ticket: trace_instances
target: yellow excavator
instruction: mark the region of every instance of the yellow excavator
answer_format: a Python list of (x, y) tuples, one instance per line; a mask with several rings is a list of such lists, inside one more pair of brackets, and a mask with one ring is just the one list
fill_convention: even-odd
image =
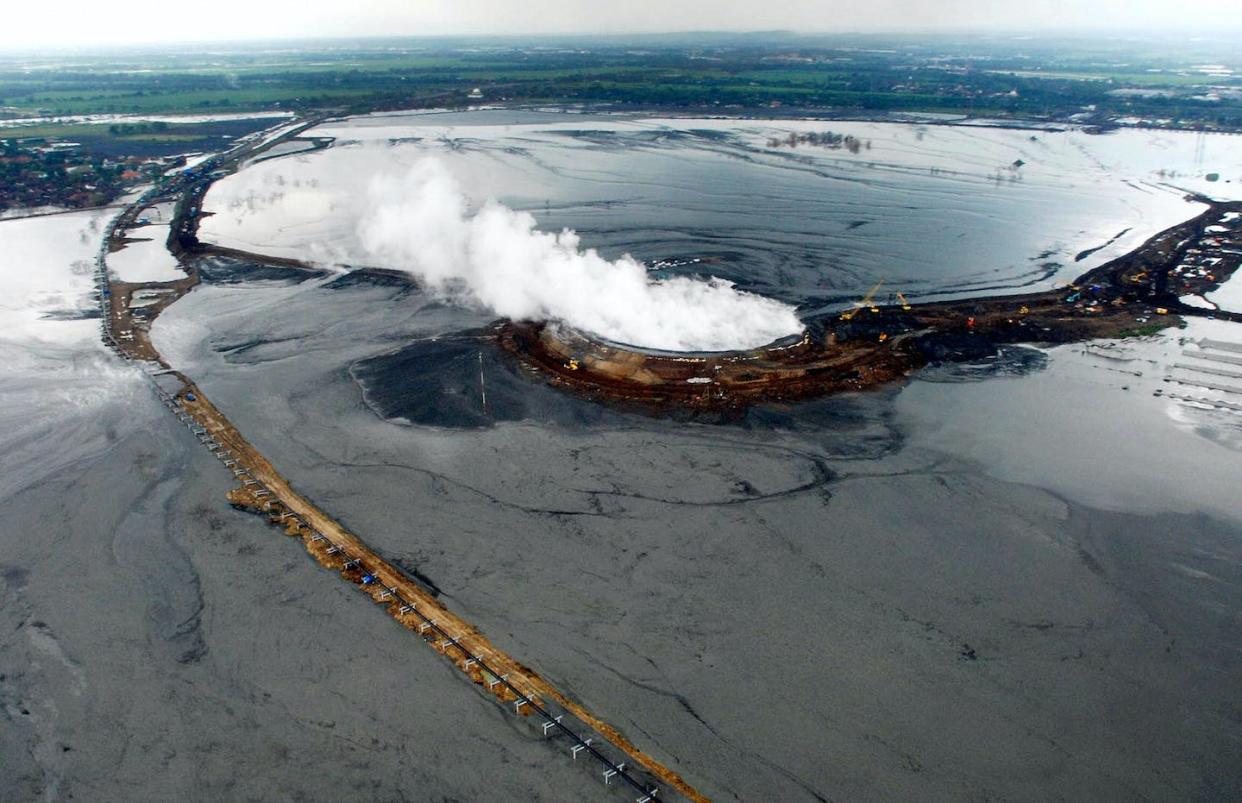
[(856, 307), (841, 314), (841, 319), (846, 320), (851, 320), (861, 309), (870, 307), (873, 311), (878, 312), (878, 308), (871, 306), (874, 297), (884, 283), (884, 280), (881, 280), (873, 286), (856, 306)]

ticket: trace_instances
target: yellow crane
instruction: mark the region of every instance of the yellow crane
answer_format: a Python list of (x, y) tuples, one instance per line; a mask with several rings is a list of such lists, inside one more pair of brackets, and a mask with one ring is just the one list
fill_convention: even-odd
[(885, 280), (881, 280), (873, 286), (856, 306), (855, 308), (842, 313), (841, 318), (844, 320), (852, 320), (859, 310), (866, 307), (870, 307), (872, 300), (883, 284)]

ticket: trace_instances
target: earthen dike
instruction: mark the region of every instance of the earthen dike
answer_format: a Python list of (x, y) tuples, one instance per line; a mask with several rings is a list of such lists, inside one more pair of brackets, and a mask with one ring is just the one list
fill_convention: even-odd
[[(1184, 294), (1209, 292), (1231, 277), (1242, 260), (1242, 214), (1242, 204), (1195, 198), (1209, 207), (1192, 219), (1158, 233), (1136, 249), (1086, 273), (1067, 286), (1044, 292), (921, 304), (868, 304), (845, 312), (809, 319), (804, 335), (748, 351), (691, 354), (650, 351), (601, 340), (558, 323), (504, 321), (493, 328), (498, 344), (531, 370), (553, 384), (595, 400), (620, 403), (656, 412), (679, 410), (740, 411), (754, 404), (795, 401), (868, 388), (900, 380), (929, 363), (978, 360), (995, 354), (1000, 345), (1019, 343), (1053, 344), (1149, 333), (1179, 323), (1178, 315), (1210, 316), (1242, 322), (1239, 313), (1190, 306), (1179, 300)], [(1188, 261), (1202, 263), (1216, 258), (1207, 275), (1182, 271)]]

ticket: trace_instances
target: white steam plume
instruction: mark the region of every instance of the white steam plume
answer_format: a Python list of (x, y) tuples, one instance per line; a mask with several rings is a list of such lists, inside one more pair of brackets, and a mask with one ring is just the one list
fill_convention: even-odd
[(404, 177), (377, 176), (369, 187), (370, 212), (358, 224), (359, 240), (370, 261), (412, 273), (429, 287), (484, 306), (502, 316), (522, 320), (555, 319), (611, 340), (647, 348), (683, 351), (747, 349), (803, 330), (792, 306), (736, 290), (731, 283), (714, 278), (708, 281), (679, 278), (652, 282), (641, 264), (627, 255), (612, 262), (592, 250), (581, 250), (578, 235), (567, 229), (556, 235), (535, 230), (534, 216), (489, 201), (474, 215), (455, 179), (439, 161), (430, 158), (417, 163)]

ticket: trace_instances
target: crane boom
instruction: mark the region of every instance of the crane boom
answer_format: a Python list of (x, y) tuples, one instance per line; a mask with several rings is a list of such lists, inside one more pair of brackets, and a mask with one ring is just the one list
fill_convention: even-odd
[(841, 315), (841, 318), (845, 320), (851, 320), (861, 308), (869, 307), (874, 297), (886, 280), (881, 279), (873, 286), (870, 289), (854, 309), (849, 310)]

